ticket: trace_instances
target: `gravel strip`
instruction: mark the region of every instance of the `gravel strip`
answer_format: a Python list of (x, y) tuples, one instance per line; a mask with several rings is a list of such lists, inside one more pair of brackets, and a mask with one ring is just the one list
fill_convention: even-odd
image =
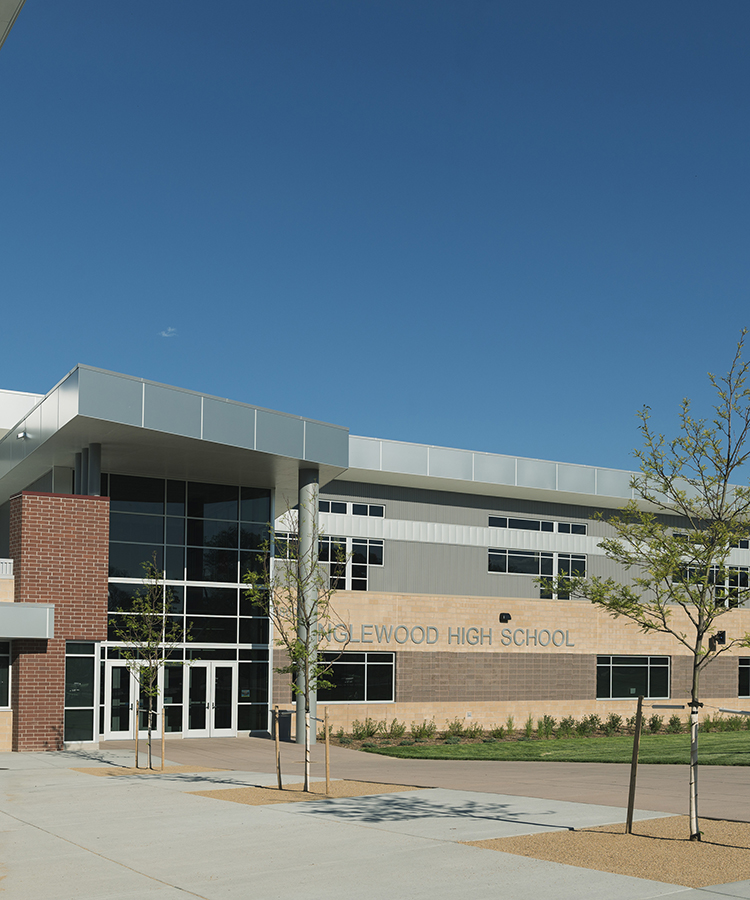
[(635, 822), (632, 835), (625, 834), (625, 824), (603, 826), (577, 831), (565, 831), (470, 842), (471, 846), (500, 851), (563, 864), (697, 888), (750, 879), (750, 824), (700, 819), (702, 841), (693, 843), (689, 839), (689, 821), (687, 816), (675, 816)]
[(287, 785), (281, 791), (276, 787), (249, 787), (190, 792), (195, 795), (251, 805), (261, 805), (326, 799), (326, 797), (341, 798), (363, 796), (415, 790), (420, 789), (410, 786), (339, 780), (331, 781), (331, 792), (326, 796), (325, 789), (325, 782), (313, 782), (309, 792), (304, 792), (302, 784)]

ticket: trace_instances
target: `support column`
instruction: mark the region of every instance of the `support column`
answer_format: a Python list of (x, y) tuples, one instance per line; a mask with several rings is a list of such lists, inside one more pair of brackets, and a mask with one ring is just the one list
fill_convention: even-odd
[[(306, 610), (314, 609), (317, 598), (317, 583), (313, 574), (318, 565), (318, 513), (319, 471), (314, 469), (302, 469), (299, 473), (299, 573), (300, 585), (303, 589), (299, 600)], [(304, 693), (297, 692), (296, 701), (296, 743), (305, 743), (305, 702)], [(311, 725), (310, 732), (311, 743), (315, 743), (316, 733), (316, 691), (310, 693), (310, 707)], [(307, 637), (303, 620), (309, 616), (300, 616), (300, 622), (298, 633), (300, 640), (305, 641)], [(297, 685), (300, 690), (304, 689), (305, 673), (300, 671), (297, 675)]]
[(79, 495), (83, 494), (82, 487), (82, 453), (75, 453), (74, 480), (74, 494)]
[(90, 496), (101, 496), (101, 443), (93, 443), (89, 445), (88, 462), (88, 481), (86, 493)]
[(89, 465), (89, 451), (88, 447), (84, 447), (81, 454), (81, 489), (77, 492), (83, 495), (87, 495), (88, 491)]

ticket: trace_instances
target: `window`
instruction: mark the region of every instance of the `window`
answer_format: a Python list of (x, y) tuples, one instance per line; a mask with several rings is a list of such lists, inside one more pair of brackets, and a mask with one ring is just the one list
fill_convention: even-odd
[(738, 692), (738, 697), (750, 697), (750, 658), (739, 658), (739, 665)]
[(65, 742), (76, 741), (94, 741), (95, 673), (95, 644), (91, 642), (66, 642), (65, 672), (64, 737)]
[(587, 525), (579, 523), (561, 522), (499, 516), (489, 516), (489, 527), (560, 533), (582, 535), (587, 535)]
[(374, 539), (322, 536), (319, 541), (319, 560), (328, 566), (331, 587), (340, 590), (368, 590), (370, 568), (374, 566), (382, 567), (384, 563), (384, 541)]
[[(730, 608), (736, 608), (747, 598), (750, 585), (750, 571), (749, 567), (733, 566), (722, 568), (714, 566), (708, 571), (708, 584), (715, 584), (715, 601), (717, 607), (722, 606)], [(699, 586), (703, 583), (703, 574), (693, 567), (687, 566), (680, 571), (679, 578), (683, 583), (694, 583)]]
[(332, 688), (319, 688), (318, 693), (318, 702), (388, 702), (394, 700), (395, 663), (393, 653), (374, 652), (360, 653), (341, 653), (322, 653), (323, 661), (330, 663), (331, 672), (323, 678), (332, 684)]
[[(492, 573), (540, 576), (546, 579), (556, 575), (575, 577), (586, 577), (586, 556), (574, 554), (500, 549), (488, 549), (488, 571)], [(541, 599), (553, 599), (553, 593), (542, 586), (540, 593)], [(568, 599), (569, 594), (556, 594), (557, 599)]]
[(345, 514), (349, 513), (356, 516), (367, 516), (384, 518), (384, 506), (379, 504), (357, 503), (358, 502), (350, 503), (342, 501), (319, 500), (319, 511), (324, 513)]
[(597, 656), (597, 699), (635, 698), (640, 695), (652, 699), (664, 699), (669, 697), (669, 686), (670, 658), (663, 656)]
[(0, 708), (8, 707), (10, 695), (10, 642), (0, 642)]

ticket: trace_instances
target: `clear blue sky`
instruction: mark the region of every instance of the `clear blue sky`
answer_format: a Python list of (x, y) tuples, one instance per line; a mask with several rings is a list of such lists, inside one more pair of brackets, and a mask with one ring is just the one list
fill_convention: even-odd
[(624, 3), (524, 0), (215, 0), (129, 0), (28, 0), (0, 54), (1, 123), (0, 283), (3, 332), (0, 388), (45, 392), (79, 362), (346, 425), (359, 434), (615, 467), (633, 467), (630, 450), (639, 443), (635, 411), (648, 402), (667, 431), (682, 396), (693, 396), (700, 412), (711, 399), (705, 372), (726, 370), (741, 327), (749, 323), (750, 239), (750, 4), (745, 0), (666, 0)]

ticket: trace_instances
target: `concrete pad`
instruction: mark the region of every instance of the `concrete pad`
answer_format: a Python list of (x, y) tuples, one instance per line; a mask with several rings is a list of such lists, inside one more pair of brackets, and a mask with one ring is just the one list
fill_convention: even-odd
[[(671, 885), (557, 864), (466, 846), (457, 841), (623, 820), (621, 808), (442, 789), (359, 798), (257, 807), (191, 795), (184, 791), (212, 785), (230, 787), (252, 781), (274, 783), (273, 772), (219, 772), (104, 778), (73, 772), (68, 766), (92, 766), (91, 755), (51, 754), (6, 754), (0, 787), (0, 818), (7, 870), (0, 886), (12, 900), (33, 900), (46, 895), (61, 900), (176, 900), (177, 896), (224, 900), (250, 896), (278, 900), (304, 892), (305, 900), (329, 900), (333, 896), (346, 896), (348, 900), (368, 900), (383, 895), (421, 900), (450, 900), (467, 895), (478, 900), (507, 896), (524, 900), (538, 900), (540, 893), (561, 900), (586, 898), (628, 900), (681, 896), (705, 899), (706, 892), (686, 892)], [(113, 761), (109, 753), (99, 755), (103, 765)], [(722, 896), (747, 896), (732, 893), (723, 885)]]
[[(409, 793), (397, 793), (346, 800), (325, 800), (309, 802), (302, 807), (288, 811), (305, 817), (314, 816), (374, 827), (391, 832), (452, 841), (470, 841), (537, 833), (564, 829), (571, 830), (625, 821), (625, 811), (619, 808), (495, 795), (485, 795), (475, 792), (422, 789), (416, 797)], [(640, 811), (636, 818), (654, 818), (664, 814)]]

